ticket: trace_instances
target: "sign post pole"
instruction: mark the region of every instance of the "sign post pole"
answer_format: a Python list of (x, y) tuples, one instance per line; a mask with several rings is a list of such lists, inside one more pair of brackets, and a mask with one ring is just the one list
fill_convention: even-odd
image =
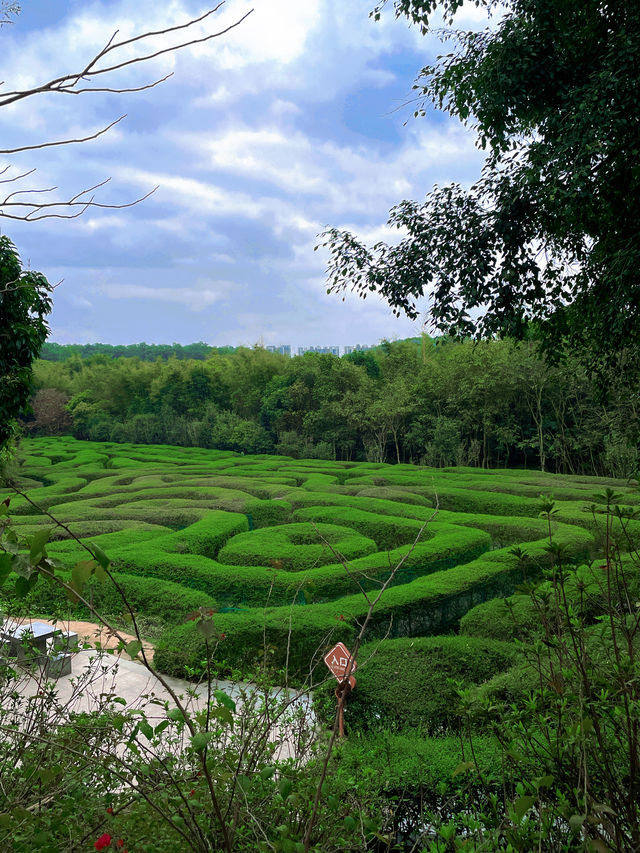
[(339, 736), (344, 737), (344, 707), (349, 694), (356, 684), (356, 679), (352, 674), (357, 668), (356, 661), (344, 644), (340, 642), (333, 647), (324, 657), (325, 663), (337, 680), (338, 684), (335, 693), (338, 705), (337, 715)]

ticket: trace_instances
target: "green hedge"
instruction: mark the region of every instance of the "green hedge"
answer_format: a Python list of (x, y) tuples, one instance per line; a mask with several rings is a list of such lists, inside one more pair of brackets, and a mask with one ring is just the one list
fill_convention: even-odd
[[(464, 806), (465, 796), (477, 787), (477, 796), (486, 795), (488, 787), (500, 792), (504, 774), (500, 751), (494, 738), (480, 735), (474, 737), (474, 753), (482, 772), (482, 780), (474, 773), (454, 773), (460, 764), (470, 759), (468, 752), (463, 753), (459, 737), (453, 736), (430, 737), (416, 731), (408, 731), (401, 734), (386, 731), (368, 735), (353, 733), (336, 747), (336, 768), (332, 772), (351, 773), (361, 786), (364, 794), (382, 795), (389, 799), (389, 809), (400, 815), (412, 805), (425, 811), (438, 810), (443, 820), (459, 811)], [(415, 829), (424, 831), (424, 812), (416, 822)], [(411, 808), (407, 830), (411, 829)]]
[[(568, 568), (565, 572), (564, 595), (573, 612), (588, 623), (593, 622), (607, 612), (609, 599), (626, 607), (628, 597), (633, 599), (640, 593), (639, 567), (637, 559), (626, 555), (621, 559), (619, 579), (608, 588), (606, 573), (598, 562), (591, 565), (584, 565), (575, 570)], [(529, 595), (516, 595), (507, 600), (497, 599), (483, 603), (471, 609), (460, 621), (460, 633), (469, 636), (505, 640), (518, 639), (527, 643), (544, 632), (539, 608), (534, 603)], [(546, 596), (552, 609), (556, 594), (550, 581), (539, 584), (536, 591), (541, 603)], [(555, 621), (555, 616), (550, 615), (551, 622)]]
[[(349, 695), (347, 715), (349, 730), (418, 728), (432, 734), (446, 729), (459, 727), (457, 687), (466, 687), (480, 684), (511, 667), (516, 660), (517, 648), (514, 644), (487, 639), (453, 635), (385, 640), (366, 644), (360, 650), (356, 689)], [(335, 705), (335, 699), (331, 704), (331, 711)], [(333, 700), (333, 684), (330, 696)]]
[[(310, 507), (293, 512), (293, 519), (303, 522), (338, 524), (355, 529), (360, 533), (374, 541), (379, 550), (390, 550), (412, 542), (416, 539), (423, 524), (418, 520), (399, 517), (385, 516), (353, 508), (325, 506), (327, 507)], [(432, 535), (427, 529), (424, 533), (428, 536)]]
[[(299, 572), (279, 571), (275, 566), (231, 566), (193, 555), (174, 552), (177, 533), (154, 545), (146, 542), (133, 548), (110, 551), (110, 557), (129, 573), (173, 579), (180, 578), (180, 583), (209, 592), (224, 606), (263, 607), (267, 604), (282, 605), (295, 601), (301, 604), (326, 601), (353, 594), (357, 581), (364, 590), (376, 590), (388, 578), (390, 565), (404, 561), (394, 580), (394, 585), (409, 583), (418, 577), (471, 560), (488, 549), (490, 542), (488, 535), (481, 531), (433, 522), (431, 526), (434, 537), (413, 547), (404, 546), (388, 553), (372, 553), (350, 561), (348, 573), (340, 562)], [(284, 545), (276, 552), (282, 555)], [(261, 559), (266, 560), (262, 551)]]
[(518, 639), (525, 641), (530, 640), (539, 634), (541, 629), (540, 621), (530, 597), (525, 595), (509, 597), (509, 607), (504, 599), (498, 598), (479, 604), (467, 612), (460, 621), (460, 633), (469, 637), (508, 641)]
[[(217, 601), (205, 593), (187, 588), (177, 583), (149, 578), (137, 577), (114, 571), (114, 577), (122, 589), (130, 606), (141, 615), (159, 620), (162, 624), (169, 627), (183, 624), (189, 615), (201, 607), (216, 609)], [(81, 603), (72, 604), (62, 589), (54, 583), (40, 580), (26, 599), (34, 612), (45, 613), (96, 621), (91, 611)], [(126, 612), (121, 596), (109, 580), (103, 582), (91, 581), (85, 588), (85, 598), (92, 599), (95, 607), (103, 615), (118, 616)], [(60, 571), (56, 574), (63, 580), (70, 582), (71, 572)], [(6, 589), (6, 594), (11, 598), (11, 591)]]
[[(344, 596), (338, 601), (307, 607), (250, 608), (238, 613), (220, 613), (216, 618), (219, 630), (227, 636), (220, 665), (252, 669), (261, 657), (265, 637), (272, 665), (281, 670), (288, 662), (288, 671), (301, 678), (337, 639), (351, 641), (367, 611), (367, 604), (362, 594)], [(374, 610), (367, 634), (369, 638), (431, 635), (444, 632), (456, 626), (464, 614), (479, 602), (501, 595), (510, 594), (522, 578), (522, 566), (508, 548), (484, 554), (471, 562), (420, 577), (413, 581), (387, 589)], [(184, 676), (185, 668), (201, 660), (204, 646), (201, 638), (187, 624), (166, 633), (158, 646), (156, 659), (159, 666), (170, 674)], [(528, 545), (527, 574), (531, 575), (538, 565), (548, 565), (545, 539)], [(578, 529), (563, 538), (569, 553), (582, 555), (592, 542), (589, 533)]]
[(276, 566), (286, 571), (297, 572), (336, 562), (335, 552), (342, 554), (346, 560), (350, 561), (376, 552), (376, 544), (373, 540), (353, 531), (349, 527), (319, 523), (314, 526), (308, 523), (293, 523), (237, 535), (222, 548), (218, 556), (219, 562), (229, 565), (254, 566)]

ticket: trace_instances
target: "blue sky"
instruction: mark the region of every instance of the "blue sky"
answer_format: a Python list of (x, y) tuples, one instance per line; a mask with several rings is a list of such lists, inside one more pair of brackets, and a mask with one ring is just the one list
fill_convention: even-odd
[[(480, 172), (482, 157), (468, 132), (438, 112), (414, 121), (409, 101), (414, 75), (443, 49), (438, 41), (388, 14), (377, 24), (367, 18), (373, 0), (228, 0), (210, 20), (208, 32), (220, 30), (253, 7), (253, 13), (238, 28), (207, 43), (121, 73), (116, 83), (133, 87), (173, 71), (173, 77), (160, 87), (137, 94), (45, 95), (0, 110), (0, 130), (4, 148), (90, 133), (126, 112), (127, 116), (112, 132), (91, 143), (0, 158), (0, 166), (22, 171), (36, 167), (30, 188), (57, 186), (59, 199), (111, 177), (98, 198), (111, 204), (128, 201), (159, 185), (157, 192), (142, 204), (123, 210), (92, 210), (73, 222), (55, 219), (26, 224), (0, 219), (0, 229), (14, 240), (24, 261), (57, 284), (51, 339), (59, 342), (158, 343), (205, 341), (213, 345), (350, 345), (418, 334), (421, 323), (394, 318), (384, 302), (326, 295), (324, 251), (313, 251), (324, 225), (346, 227), (368, 241), (393, 237), (384, 226), (390, 206), (403, 198), (422, 199), (435, 183), (470, 183)], [(4, 91), (27, 87), (82, 66), (117, 29), (126, 36), (180, 22), (208, 8), (191, 0), (55, 0), (24, 0), (22, 12), (13, 25), (0, 29), (0, 76)], [(456, 24), (477, 28), (485, 21), (472, 4)]]

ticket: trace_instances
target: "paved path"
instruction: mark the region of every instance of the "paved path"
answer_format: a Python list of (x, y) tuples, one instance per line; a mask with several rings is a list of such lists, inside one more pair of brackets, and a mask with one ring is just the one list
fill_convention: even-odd
[[(71, 673), (54, 681), (57, 707), (64, 706), (76, 712), (95, 710), (111, 698), (119, 697), (125, 701), (128, 709), (143, 708), (150, 723), (154, 725), (166, 718), (164, 703), (175, 706), (174, 700), (158, 679), (150, 673), (142, 663), (130, 659), (124, 654), (111, 654), (94, 650), (81, 650), (73, 655)], [(164, 680), (186, 706), (194, 711), (206, 705), (207, 685), (194, 683), (164, 675)], [(290, 710), (302, 712), (309, 725), (316, 725), (310, 695), (283, 688), (273, 688), (268, 695), (291, 701)], [(93, 622), (56, 622), (58, 628), (78, 632), (80, 640), (86, 636), (90, 642), (97, 637), (104, 647), (116, 648), (118, 640), (108, 637)], [(284, 758), (295, 754), (297, 734), (294, 723), (274, 724), (268, 739), (283, 741), (277, 757)], [(257, 690), (254, 685), (217, 679), (211, 686), (212, 690), (222, 690), (235, 700), (239, 706)], [(43, 695), (44, 682), (38, 668), (23, 671), (19, 689), (25, 696)], [(136, 639), (130, 635), (123, 634), (124, 639)]]

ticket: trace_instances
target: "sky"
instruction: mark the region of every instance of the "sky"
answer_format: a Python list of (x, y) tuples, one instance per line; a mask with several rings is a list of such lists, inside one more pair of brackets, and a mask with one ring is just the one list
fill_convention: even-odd
[[(200, 340), (212, 345), (354, 346), (419, 334), (425, 320), (395, 319), (384, 301), (326, 294), (327, 250), (313, 251), (325, 226), (345, 227), (367, 242), (398, 239), (385, 225), (390, 207), (404, 198), (422, 199), (435, 185), (455, 181), (468, 186), (479, 174), (484, 160), (471, 132), (438, 111), (414, 120), (412, 84), (420, 69), (449, 48), (387, 11), (378, 23), (369, 19), (374, 0), (230, 0), (193, 31), (196, 37), (225, 29), (253, 9), (240, 25), (209, 41), (121, 71), (109, 79), (109, 87), (137, 87), (172, 73), (165, 83), (141, 93), (40, 94), (0, 109), (2, 149), (89, 135), (126, 113), (114, 129), (92, 142), (0, 157), (0, 168), (11, 166), (4, 178), (35, 168), (36, 172), (10, 189), (58, 188), (50, 197), (62, 199), (109, 178), (95, 198), (103, 203), (126, 204), (158, 186), (153, 196), (135, 206), (109, 210), (90, 209), (76, 220), (52, 219), (26, 223), (0, 218), (0, 230), (14, 241), (26, 267), (42, 272), (55, 287), (50, 340), (60, 343), (188, 343)], [(0, 92), (24, 89), (84, 66), (117, 30), (119, 39), (181, 23), (211, 8), (195, 0), (23, 0), (21, 15), (0, 30)], [(457, 27), (485, 27), (484, 13), (470, 4), (456, 21)], [(172, 42), (162, 35), (153, 44), (163, 48)]]

